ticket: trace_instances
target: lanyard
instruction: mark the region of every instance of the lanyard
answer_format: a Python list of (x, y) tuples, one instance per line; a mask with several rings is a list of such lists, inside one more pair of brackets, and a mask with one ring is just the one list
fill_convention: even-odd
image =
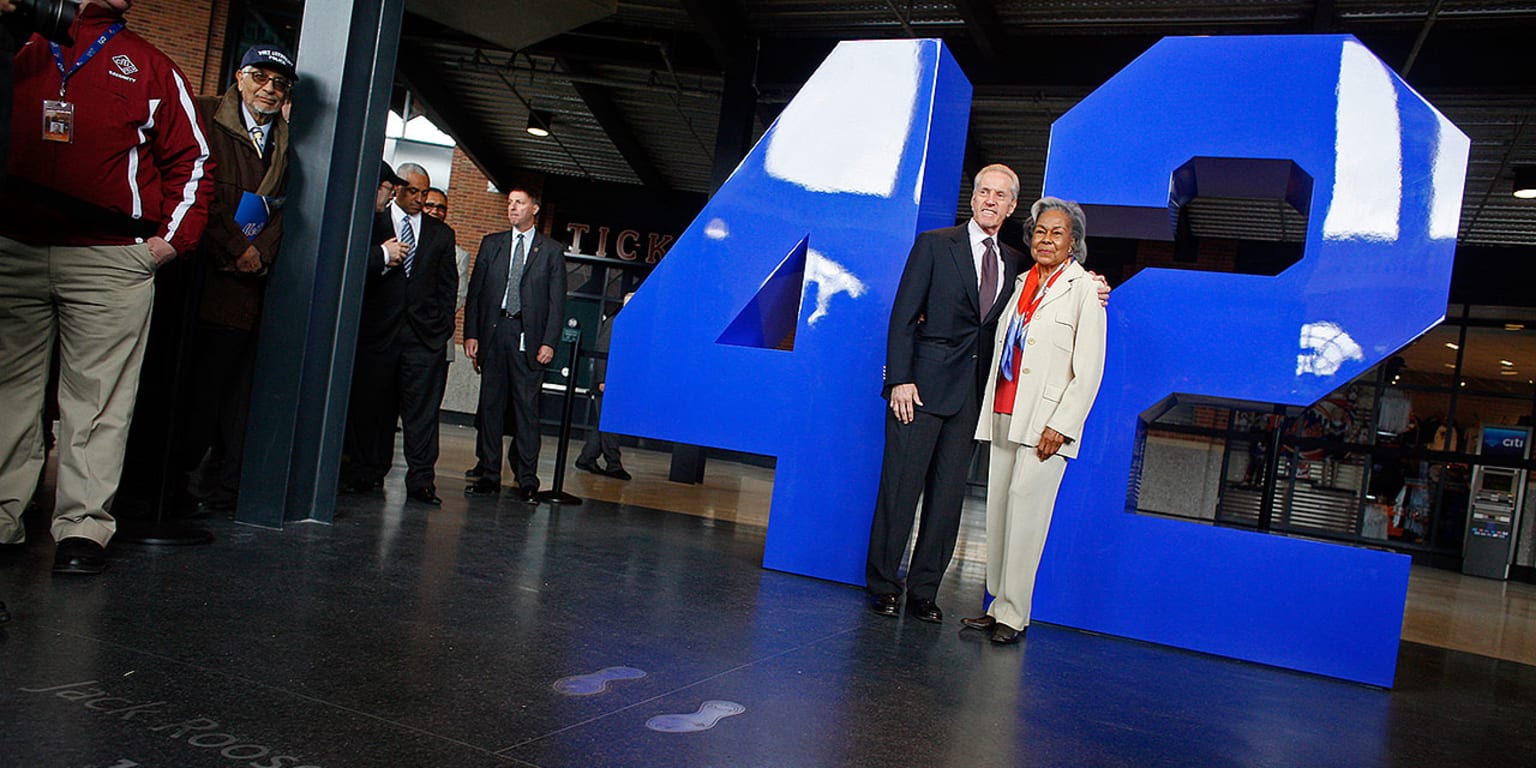
[(125, 27), (125, 23), (120, 21), (113, 24), (86, 49), (71, 68), (66, 70), (61, 48), (57, 43), (50, 43), (52, 54), (61, 76), (60, 99), (64, 99), (68, 79), (76, 73), (87, 63), (98, 54), (107, 43), (119, 32)]
[(1000, 372), (1005, 381), (1014, 381), (1013, 364), (1016, 351), (1021, 352), (1033, 315), (1051, 288), (1064, 272), (1067, 265), (1073, 259), (1069, 259), (1054, 272), (1041, 288), (1036, 291), (1031, 299), (1021, 294), (1019, 301), (1018, 314), (1011, 320), (1007, 330), (1001, 358), (999, 362)]

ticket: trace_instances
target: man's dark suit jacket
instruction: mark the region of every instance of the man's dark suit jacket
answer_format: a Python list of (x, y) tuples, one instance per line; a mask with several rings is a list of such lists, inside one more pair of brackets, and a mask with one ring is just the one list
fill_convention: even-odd
[[(564, 261), (565, 246), (536, 232), (525, 256), (525, 264), (520, 289), (524, 350), (530, 364), (539, 367), (534, 360), (540, 345), (557, 348), (565, 320), (566, 275)], [(506, 287), (514, 233), (510, 230), (489, 234), (483, 240), (472, 270), (465, 308), (464, 338), (487, 342), (501, 318), (501, 304)]]
[(376, 245), (395, 236), (391, 215), (395, 209), (391, 207), (375, 216), (372, 241), (376, 244), (368, 250), (367, 280), (361, 316), (359, 344), (372, 349), (384, 349), (393, 344), (399, 334), (409, 328), (422, 344), (433, 350), (442, 350), (454, 334), (458, 276), (455, 258), (455, 235), (452, 228), (429, 216), (423, 215), (410, 277), (406, 276), (402, 266), (384, 270), (382, 254)]
[(967, 386), (979, 397), (987, 376), (997, 322), (1025, 255), (999, 242), (1005, 271), (998, 277), (1002, 293), (982, 318), (976, 270), (966, 224), (921, 233), (913, 245), (894, 300), (888, 334), (887, 357), (883, 395), (888, 396), (892, 386), (914, 382), (923, 404), (917, 410), (942, 417), (957, 414), (965, 400)]

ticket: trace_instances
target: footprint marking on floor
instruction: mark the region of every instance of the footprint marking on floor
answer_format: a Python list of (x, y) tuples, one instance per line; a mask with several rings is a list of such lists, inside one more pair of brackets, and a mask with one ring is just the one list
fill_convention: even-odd
[(632, 667), (616, 666), (604, 668), (588, 674), (565, 677), (554, 682), (553, 689), (560, 693), (573, 696), (589, 696), (606, 692), (611, 681), (639, 679), (648, 675), (645, 671)]
[(712, 729), (724, 718), (741, 714), (746, 711), (746, 707), (739, 703), (721, 700), (709, 700), (702, 703), (698, 711), (690, 714), (669, 714), (652, 717), (646, 723), (646, 727), (652, 730), (665, 733), (692, 733)]

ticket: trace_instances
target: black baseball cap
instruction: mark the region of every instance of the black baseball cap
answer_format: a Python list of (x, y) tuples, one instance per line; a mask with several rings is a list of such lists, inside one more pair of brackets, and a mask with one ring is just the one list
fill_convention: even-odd
[(254, 66), (271, 70), (293, 80), (297, 79), (293, 56), (286, 50), (280, 46), (267, 44), (258, 44), (248, 48), (241, 61), (240, 68)]
[(386, 162), (381, 162), (381, 166), (380, 183), (388, 182), (396, 186), (404, 186), (408, 184), (406, 180), (396, 174), (392, 167)]

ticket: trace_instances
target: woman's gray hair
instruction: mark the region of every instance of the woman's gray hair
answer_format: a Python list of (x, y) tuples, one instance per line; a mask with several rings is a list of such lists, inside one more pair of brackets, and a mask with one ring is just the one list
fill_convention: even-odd
[(1040, 216), (1046, 211), (1057, 210), (1067, 214), (1071, 223), (1073, 241), (1069, 253), (1081, 264), (1085, 263), (1087, 258), (1086, 241), (1086, 223), (1085, 214), (1077, 203), (1053, 197), (1043, 197), (1031, 205), (1030, 218), (1027, 230), (1031, 239), (1034, 227)]

